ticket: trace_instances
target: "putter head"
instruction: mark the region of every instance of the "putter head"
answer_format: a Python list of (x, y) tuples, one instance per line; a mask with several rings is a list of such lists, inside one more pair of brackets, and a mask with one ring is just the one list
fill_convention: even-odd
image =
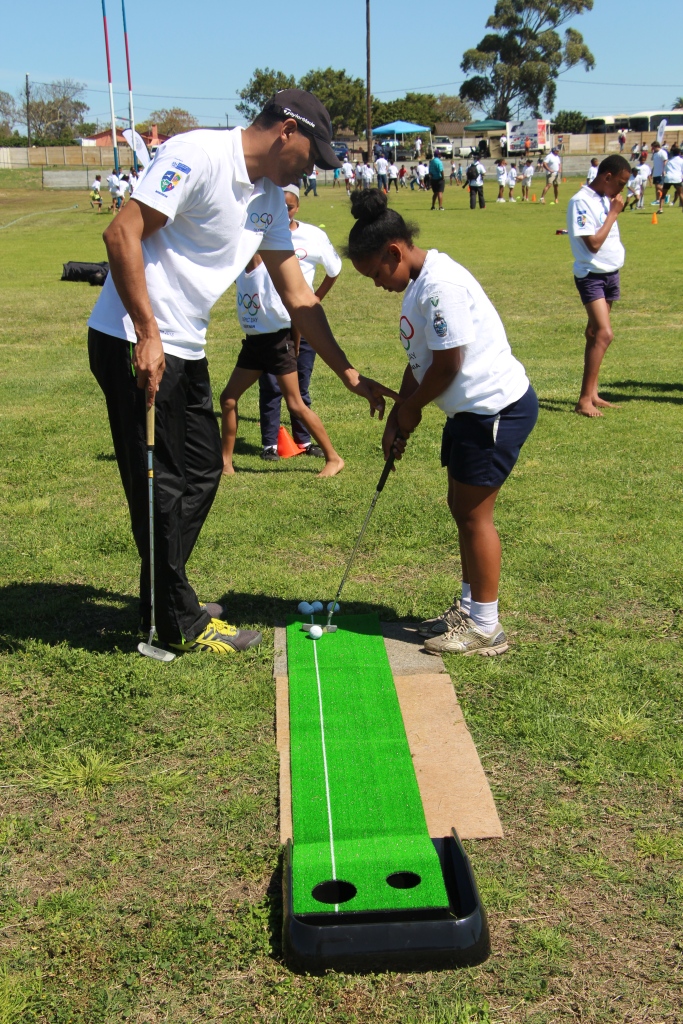
[(168, 663), (172, 662), (177, 657), (174, 653), (154, 646), (149, 643), (139, 642), (137, 649), (142, 655), (151, 659)]
[[(334, 624), (326, 625), (321, 626), (323, 633), (332, 633), (337, 632), (338, 626)], [(308, 632), (313, 624), (311, 623), (302, 623), (302, 630)]]

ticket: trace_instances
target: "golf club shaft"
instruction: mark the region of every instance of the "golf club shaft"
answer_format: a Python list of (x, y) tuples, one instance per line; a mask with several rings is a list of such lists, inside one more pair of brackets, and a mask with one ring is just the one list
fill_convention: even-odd
[(150, 629), (149, 642), (150, 646), (156, 632), (155, 609), (155, 549), (154, 526), (154, 471), (153, 458), (155, 442), (155, 405), (147, 406), (146, 418), (147, 460), (148, 478), (149, 534), (150, 578), (151, 600)]
[(395, 462), (395, 454), (393, 448), (385, 464), (385, 465), (369, 508), (363, 523), (356, 543), (348, 561), (335, 598), (328, 612), (327, 623), (329, 627), (333, 615), (335, 607), (339, 601), (342, 591), (367, 527), (373, 511)]

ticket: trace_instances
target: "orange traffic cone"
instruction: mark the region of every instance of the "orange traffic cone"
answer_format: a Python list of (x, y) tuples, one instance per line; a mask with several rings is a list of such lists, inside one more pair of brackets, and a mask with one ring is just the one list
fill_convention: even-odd
[(295, 443), (285, 427), (282, 424), (279, 429), (277, 443), (277, 453), (282, 458), (289, 458), (301, 454), (301, 451)]
[(533, 194), (532, 197), (532, 203), (535, 203), (537, 200), (536, 194)]
[(657, 212), (655, 210), (652, 215), (651, 223), (656, 225), (657, 224), (658, 224)]
[(562, 183), (565, 184), (567, 183), (567, 180), (564, 176), (562, 179)]

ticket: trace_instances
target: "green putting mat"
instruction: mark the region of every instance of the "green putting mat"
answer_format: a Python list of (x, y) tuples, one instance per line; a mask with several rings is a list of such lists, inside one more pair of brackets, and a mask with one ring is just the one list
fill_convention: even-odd
[[(293, 909), (295, 914), (445, 908), (449, 905), (438, 857), (429, 835), (398, 700), (377, 615), (350, 616), (335, 616), (338, 631), (313, 642), (300, 626), (305, 617), (290, 618), (287, 626), (293, 835)], [(317, 885), (338, 882), (317, 891), (324, 901), (312, 896)]]

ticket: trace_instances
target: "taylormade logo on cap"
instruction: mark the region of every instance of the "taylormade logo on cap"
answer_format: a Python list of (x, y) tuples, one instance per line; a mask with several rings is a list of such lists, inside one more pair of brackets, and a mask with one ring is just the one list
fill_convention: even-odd
[(316, 127), (315, 123), (311, 121), (302, 115), (295, 112), (288, 107), (284, 107), (283, 110), (284, 114), (288, 116), (296, 119), (305, 123), (312, 128)]

